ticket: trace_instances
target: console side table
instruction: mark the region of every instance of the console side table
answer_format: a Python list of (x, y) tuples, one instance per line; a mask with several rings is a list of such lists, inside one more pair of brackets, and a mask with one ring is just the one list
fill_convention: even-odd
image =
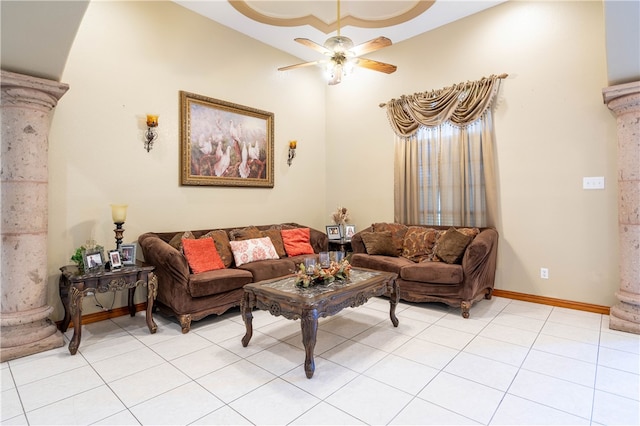
[(81, 338), (81, 324), (82, 304), (84, 296), (94, 294), (96, 291), (100, 293), (129, 289), (128, 306), (130, 315), (135, 317), (135, 307), (133, 303), (135, 291), (138, 286), (144, 286), (148, 287), (146, 322), (151, 335), (158, 330), (152, 316), (153, 305), (157, 292), (157, 278), (153, 272), (154, 266), (128, 266), (117, 270), (94, 272), (84, 274), (74, 265), (68, 265), (60, 268), (61, 272), (59, 283), (59, 291), (65, 312), (64, 319), (60, 326), (62, 333), (66, 331), (72, 319), (74, 326), (74, 333), (69, 345), (70, 354), (75, 355), (80, 344)]

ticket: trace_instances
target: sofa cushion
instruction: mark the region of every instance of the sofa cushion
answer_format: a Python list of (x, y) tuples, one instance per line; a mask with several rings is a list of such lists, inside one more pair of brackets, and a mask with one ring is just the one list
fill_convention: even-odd
[(179, 232), (174, 235), (168, 243), (170, 245), (177, 250), (181, 252), (182, 252), (182, 240), (183, 238), (188, 239), (193, 239), (195, 238), (192, 232), (191, 231), (187, 231), (185, 232)]
[(253, 278), (253, 282), (257, 282), (282, 277), (293, 273), (296, 271), (294, 260), (287, 258), (282, 259), (266, 260), (248, 263), (240, 266), (239, 269), (245, 270), (250, 272)]
[(263, 237), (259, 229), (255, 226), (250, 226), (243, 228), (239, 228), (233, 229), (229, 231), (229, 236), (231, 241), (238, 241), (242, 240), (258, 238)]
[(403, 245), (402, 256), (415, 262), (419, 262), (426, 259), (430, 259), (433, 255), (433, 248), (439, 233), (435, 229), (418, 226), (410, 226), (405, 234)]
[(474, 237), (466, 235), (451, 227), (440, 238), (434, 251), (438, 258), (447, 263), (451, 264), (460, 262), (467, 247)]
[(236, 266), (240, 266), (244, 264), (267, 259), (278, 259), (279, 257), (269, 237), (264, 237), (258, 238), (237, 241), (230, 241), (230, 243)]
[(279, 257), (281, 258), (287, 255), (284, 245), (280, 229), (276, 228), (271, 228), (267, 230), (261, 231), (262, 236), (265, 236), (270, 238)]
[(232, 268), (230, 269), (222, 269), (210, 271), (195, 275), (191, 275), (187, 285), (189, 293), (194, 298), (202, 297), (224, 293), (233, 290), (242, 288), (246, 284), (252, 282), (253, 278), (250, 272), (240, 269)]
[(447, 284), (457, 285), (462, 282), (464, 278), (462, 266), (458, 264), (449, 264), (441, 262), (434, 262), (427, 261), (419, 263), (413, 263), (403, 267), (400, 271), (399, 276), (404, 280), (428, 283)]
[(361, 234), (364, 245), (368, 254), (373, 255), (398, 256), (390, 231), (385, 231), (383, 232), (364, 232)]
[(362, 253), (354, 253), (351, 257), (350, 262), (353, 267), (360, 267), (399, 274), (402, 268), (413, 264), (415, 263), (403, 257), (381, 256), (374, 256)]
[(216, 249), (215, 244), (212, 238), (194, 239), (190, 239), (184, 238), (182, 241), (184, 253), (190, 268), (193, 274), (197, 274), (208, 271), (220, 269), (224, 269), (224, 265)]
[(295, 228), (293, 229), (282, 229), (281, 232), (283, 242), (287, 256), (291, 257), (306, 254), (313, 254), (314, 252), (313, 248), (310, 243), (310, 228)]
[(228, 268), (232, 266), (233, 260), (233, 256), (229, 242), (229, 239), (226, 232), (223, 230), (213, 230), (208, 232), (199, 238), (213, 238), (215, 245), (219, 255), (223, 262), (225, 267)]
[(396, 255), (399, 256), (402, 252), (405, 233), (406, 233), (408, 228), (406, 225), (397, 223), (375, 223), (371, 225), (374, 232), (379, 232), (390, 231), (392, 235), (393, 242), (397, 252)]

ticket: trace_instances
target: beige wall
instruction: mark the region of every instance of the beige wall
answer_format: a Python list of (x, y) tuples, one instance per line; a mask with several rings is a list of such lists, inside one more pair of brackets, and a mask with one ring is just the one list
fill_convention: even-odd
[[(55, 320), (63, 315), (57, 292), (58, 269), (86, 239), (93, 238), (108, 248), (115, 246), (109, 207), (112, 202), (130, 203), (124, 241), (131, 242), (145, 231), (163, 231), (295, 221), (322, 229), (336, 205), (348, 207), (358, 228), (393, 217), (393, 136), (380, 103), (394, 97), (505, 72), (511, 75), (503, 84), (496, 112), (501, 234), (497, 288), (602, 305), (613, 304), (618, 281), (616, 201), (615, 122), (600, 98), (606, 79), (602, 5), (597, 2), (510, 2), (368, 56), (398, 65), (399, 71), (389, 76), (364, 70), (338, 86), (326, 87), (315, 68), (279, 73), (275, 68), (298, 61), (292, 57), (199, 16), (170, 2), (91, 2), (81, 26), (61, 80), (71, 86), (55, 112), (50, 137), (49, 299), (56, 308)], [(180, 89), (275, 113), (275, 188), (179, 187), (179, 93)], [(144, 114), (160, 113), (159, 138), (150, 154), (143, 149)], [(582, 191), (582, 176), (606, 176), (607, 188), (603, 191)], [(291, 167), (286, 165), (287, 141), (298, 139), (297, 157)], [(550, 268), (550, 280), (538, 279), (540, 266)], [(83, 313), (96, 312), (95, 302), (86, 300)], [(111, 306), (111, 294), (97, 295), (103, 305)], [(126, 305), (125, 294), (118, 294), (115, 306)]]

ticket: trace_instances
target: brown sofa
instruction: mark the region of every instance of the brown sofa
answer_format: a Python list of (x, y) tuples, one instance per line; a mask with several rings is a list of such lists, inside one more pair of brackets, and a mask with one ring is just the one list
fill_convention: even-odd
[[(401, 299), (412, 302), (441, 302), (461, 309), (463, 318), (469, 318), (469, 310), (473, 303), (483, 298), (490, 299), (493, 291), (497, 256), (498, 234), (494, 228), (472, 228), (477, 235), (469, 235), (472, 239), (459, 259), (451, 263), (444, 262), (434, 254), (438, 249), (437, 245), (444, 232), (451, 228), (446, 226), (436, 226), (416, 225), (421, 228), (396, 224), (375, 224), (353, 235), (351, 242), (353, 253), (351, 260), (353, 267), (361, 267), (397, 273)], [(371, 232), (391, 229), (396, 252), (389, 255), (368, 254), (363, 237), (371, 240)], [(407, 251), (407, 241), (403, 239), (410, 234), (409, 229), (419, 232), (430, 228), (434, 230), (431, 234), (431, 247), (424, 248), (421, 259), (402, 257)]]
[[(221, 314), (233, 307), (239, 306), (245, 284), (275, 278), (293, 273), (304, 258), (315, 255), (302, 255), (291, 257), (284, 255), (277, 259), (255, 261), (236, 267), (232, 255), (227, 268), (192, 274), (187, 260), (180, 249), (174, 247), (186, 231), (174, 232), (146, 233), (139, 236), (138, 242), (144, 256), (145, 263), (155, 266), (155, 273), (158, 279), (158, 290), (155, 305), (163, 313), (177, 317), (181, 325), (183, 334), (190, 330), (191, 321), (196, 321), (212, 314)], [(222, 232), (222, 240), (229, 239), (221, 245), (219, 239), (214, 237), (218, 251), (224, 259), (224, 251), (231, 252), (228, 241), (242, 239), (243, 232), (250, 228), (222, 228), (216, 229), (192, 231), (190, 238), (198, 238), (213, 231)], [(316, 253), (328, 250), (328, 238), (323, 232), (310, 228), (310, 243)], [(308, 228), (294, 223), (253, 227), (264, 233), (281, 229)]]

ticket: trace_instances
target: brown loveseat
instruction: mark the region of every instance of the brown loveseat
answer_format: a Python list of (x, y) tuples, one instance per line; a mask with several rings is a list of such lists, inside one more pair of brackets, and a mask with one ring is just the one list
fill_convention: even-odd
[[(140, 235), (138, 241), (146, 263), (155, 266), (155, 273), (158, 279), (158, 288), (156, 305), (161, 312), (176, 316), (181, 325), (183, 334), (190, 330), (191, 321), (196, 321), (212, 314), (221, 314), (235, 306), (239, 306), (245, 284), (275, 278), (293, 273), (304, 258), (316, 255), (306, 254), (290, 257), (281, 252), (278, 259), (262, 260), (243, 264), (237, 268), (235, 264), (229, 241), (240, 240), (256, 237), (255, 233), (259, 231), (261, 236), (269, 236), (272, 240), (278, 237), (281, 229), (308, 228), (294, 223), (241, 228), (227, 228), (208, 230), (169, 232), (155, 233), (151, 232)], [(214, 239), (217, 251), (225, 264), (225, 268), (193, 274), (180, 246), (182, 237), (196, 239), (207, 235)], [(322, 232), (310, 228), (310, 243), (315, 253), (328, 250), (328, 237)]]
[[(490, 299), (493, 291), (497, 256), (498, 234), (494, 228), (461, 228), (453, 230), (446, 226), (429, 226), (423, 225), (411, 226), (389, 223), (378, 223), (355, 234), (351, 241), (353, 252), (351, 262), (354, 267), (361, 267), (397, 273), (401, 299), (412, 302), (441, 302), (461, 309), (463, 318), (469, 318), (469, 310), (473, 303), (483, 298)], [(447, 253), (444, 235), (449, 232), (456, 232), (447, 238), (448, 242), (455, 236), (462, 240), (458, 246), (459, 255)], [(385, 247), (383, 242), (390, 235), (392, 247)], [(458, 234), (466, 234), (466, 240)], [(446, 261), (441, 260), (439, 253)]]

